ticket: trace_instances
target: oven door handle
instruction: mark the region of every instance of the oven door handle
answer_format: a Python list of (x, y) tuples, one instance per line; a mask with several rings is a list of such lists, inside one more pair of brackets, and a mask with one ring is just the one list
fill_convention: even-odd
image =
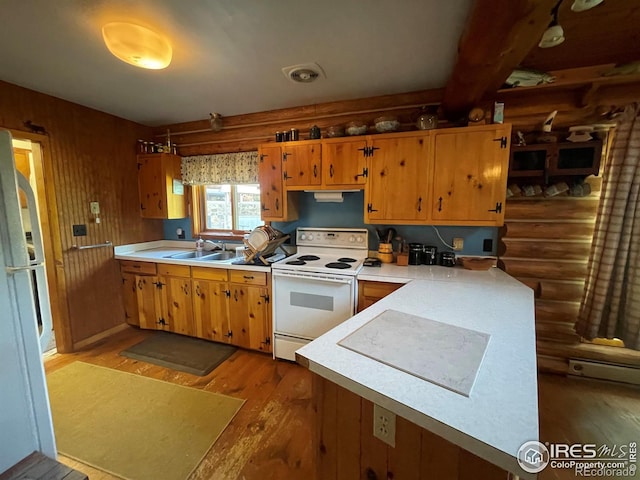
[(346, 278), (340, 277), (319, 275), (300, 273), (281, 272), (277, 271), (272, 271), (272, 275), (275, 277), (302, 278), (325, 282), (347, 284), (352, 284), (354, 278)]

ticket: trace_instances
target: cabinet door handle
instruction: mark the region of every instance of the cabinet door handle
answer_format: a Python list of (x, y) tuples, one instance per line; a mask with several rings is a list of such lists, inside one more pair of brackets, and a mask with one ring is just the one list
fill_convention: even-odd
[(417, 211), (420, 212), (421, 212), (422, 206), (421, 208), (422, 202), (422, 197), (419, 197), (418, 202)]
[(374, 155), (374, 151), (380, 149), (380, 147), (375, 147), (373, 146), (368, 148), (370, 148), (370, 155), (368, 156), (372, 156)]
[(332, 164), (331, 164), (329, 169), (330, 177), (331, 178), (333, 178), (334, 174), (334, 168)]
[(160, 199), (158, 202), (158, 209), (161, 210), (162, 210), (162, 202)]
[(142, 279), (140, 279), (137, 284), (138, 289), (140, 290), (144, 289), (143, 288), (144, 283)]
[(284, 170), (283, 175), (284, 180), (287, 180), (292, 178), (294, 177), (290, 177), (288, 176), (286, 170), (285, 172)]
[(287, 161), (287, 157), (292, 154), (290, 153), (283, 152), (282, 155), (282, 161)]
[(500, 148), (502, 149), (507, 147), (507, 137), (505, 136), (498, 138), (492, 140), (495, 142), (500, 142)]
[(199, 284), (197, 285), (196, 286), (195, 292), (198, 297), (202, 296), (201, 295), (201, 292)]
[(367, 206), (367, 210), (369, 213), (373, 212), (377, 212), (378, 210), (373, 208), (371, 203), (370, 202)]
[(280, 199), (276, 198), (275, 203), (275, 207), (278, 212), (280, 208), (279, 204), (279, 200)]
[(438, 203), (439, 201), (438, 210), (438, 211), (442, 211), (442, 202), (443, 198), (441, 197), (439, 197)]
[(501, 213), (502, 209), (502, 203), (497, 201), (495, 209), (491, 209), (487, 211), (490, 212)]
[(360, 148), (359, 147), (358, 151), (362, 151), (365, 158), (369, 156), (369, 148), (365, 146), (366, 147)]
[(264, 203), (261, 204), (261, 209), (262, 211), (266, 211), (270, 210), (268, 207), (267, 209)]
[(253, 277), (255, 276), (245, 275), (242, 277), (247, 280), (251, 280), (255, 278)]
[(363, 168), (363, 170), (361, 174), (356, 174), (356, 178), (361, 176), (364, 177), (368, 177), (368, 168)]
[(313, 169), (313, 173), (314, 177), (317, 177), (317, 166), (318, 165), (314, 164)]

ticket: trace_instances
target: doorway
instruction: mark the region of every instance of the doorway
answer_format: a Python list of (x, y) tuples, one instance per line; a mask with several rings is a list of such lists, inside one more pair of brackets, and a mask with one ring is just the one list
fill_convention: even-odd
[[(57, 209), (50, 162), (46, 157), (49, 148), (47, 136), (12, 130), (14, 153), (17, 168), (25, 177), (31, 186), (35, 199), (39, 229), (34, 228), (29, 220), (25, 220), (27, 211), (23, 211), (23, 222), (28, 246), (34, 238), (29, 239), (29, 231), (32, 237), (37, 229), (40, 235), (41, 255), (45, 264), (46, 279), (41, 279), (40, 283), (45, 284), (48, 290), (50, 315), (47, 311), (45, 316), (51, 320), (39, 328), (46, 329), (49, 340), (45, 346), (49, 353), (57, 351), (63, 353), (72, 351), (71, 337), (68, 325), (64, 297), (64, 274), (58, 226)], [(20, 199), (22, 207), (24, 197), (21, 191)]]

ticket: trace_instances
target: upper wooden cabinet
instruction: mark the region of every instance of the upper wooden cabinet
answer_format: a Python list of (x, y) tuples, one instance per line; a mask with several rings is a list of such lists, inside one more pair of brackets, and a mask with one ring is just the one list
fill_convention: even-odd
[(260, 147), (258, 151), (261, 212), (261, 218), (265, 221), (289, 221), (298, 219), (296, 196), (289, 194), (284, 190), (284, 185), (282, 165), (282, 153), (280, 144), (265, 144)]
[(322, 184), (331, 188), (347, 188), (362, 189), (366, 182), (367, 174), (367, 157), (369, 144), (366, 137), (356, 137), (356, 139), (350, 138), (338, 138), (322, 140)]
[(482, 127), (446, 129), (433, 132), (433, 191), (430, 204), (431, 219), (433, 224), (477, 225), (498, 226), (503, 224), (509, 154), (510, 125), (493, 124)]
[(145, 218), (157, 218), (166, 219), (185, 218), (187, 214), (184, 189), (181, 178), (181, 159), (178, 155), (166, 154), (147, 154), (137, 156), (138, 166), (138, 176), (141, 216)]
[(367, 154), (368, 168), (367, 184), (365, 190), (365, 223), (393, 223), (414, 224), (425, 223), (429, 217), (427, 208), (430, 172), (429, 134), (412, 135), (394, 135), (377, 138), (373, 137)]
[(596, 140), (585, 142), (564, 142), (540, 144), (533, 144), (522, 146), (511, 146), (508, 177), (538, 177), (540, 182), (547, 183), (550, 176), (560, 176), (575, 175), (579, 176), (598, 175), (600, 167), (602, 152), (602, 140)]
[(288, 188), (320, 186), (322, 180), (321, 169), (321, 146), (319, 141), (299, 141), (297, 142), (286, 142), (281, 145), (282, 167), (282, 172), (285, 186)]
[(263, 220), (285, 221), (297, 219), (292, 195), (301, 190), (338, 190), (365, 189), (364, 223), (498, 226), (503, 225), (511, 126), (506, 123), (449, 129), (406, 132), (271, 144), (265, 144), (260, 149), (260, 177)]

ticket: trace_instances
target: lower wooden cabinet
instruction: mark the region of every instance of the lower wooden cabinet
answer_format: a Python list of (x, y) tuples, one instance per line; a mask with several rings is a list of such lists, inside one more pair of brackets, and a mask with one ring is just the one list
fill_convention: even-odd
[(167, 331), (235, 345), (240, 347), (268, 352), (272, 351), (271, 341), (270, 276), (265, 272), (259, 272), (213, 268), (125, 261), (121, 261), (121, 269), (126, 322), (141, 328)]
[(396, 283), (372, 281), (362, 280), (358, 280), (358, 298), (357, 311), (359, 312), (370, 306), (404, 285), (403, 283)]
[(172, 332), (191, 336), (195, 335), (196, 331), (194, 324), (193, 305), (191, 290), (190, 266), (158, 264), (158, 279), (157, 290), (159, 294), (161, 318), (159, 324), (162, 329)]

